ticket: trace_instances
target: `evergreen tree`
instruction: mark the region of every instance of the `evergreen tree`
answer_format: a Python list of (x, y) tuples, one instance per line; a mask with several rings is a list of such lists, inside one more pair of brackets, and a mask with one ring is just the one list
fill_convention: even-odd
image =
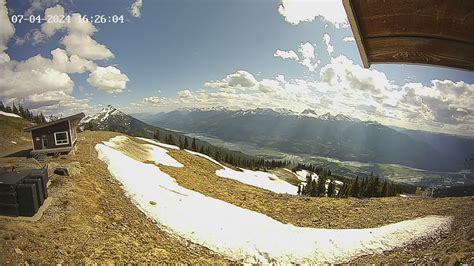
[(169, 134), (168, 140), (168, 144), (173, 145), (175, 145), (176, 144), (174, 138), (172, 134)]
[(181, 137), (178, 138), (179, 147), (180, 149), (184, 149), (184, 143)]
[(359, 197), (359, 185), (358, 176), (356, 176), (356, 178), (354, 182), (351, 187), (350, 196), (355, 197)]
[(326, 180), (323, 176), (319, 176), (317, 184), (317, 195), (320, 196), (325, 196), (326, 192), (326, 188), (325, 186)]
[(13, 101), (12, 106), (12, 111), (13, 113), (18, 115), (19, 113), (19, 111), (17, 107)]
[(379, 178), (380, 177), (371, 175), (371, 176), (368, 181), (366, 192), (366, 197), (376, 197), (378, 196), (379, 186)]
[(221, 161), (222, 157), (221, 159), (221, 153), (218, 151), (217, 150), (215, 154), (215, 158), (217, 161)]
[(2, 101), (0, 101), (0, 111), (5, 111), (5, 107)]
[(337, 197), (345, 197), (345, 192), (347, 188), (347, 186), (346, 182), (343, 182), (343, 184), (341, 188), (340, 188), (338, 192)]
[(184, 148), (187, 149), (188, 149), (189, 145), (188, 139), (189, 138), (185, 137), (184, 144)]
[(22, 105), (19, 104), (18, 109), (19, 114), (21, 117), (26, 118), (25, 111)]
[(310, 196), (311, 194), (311, 186), (312, 178), (311, 173), (308, 173), (306, 176), (306, 183), (307, 185), (305, 186), (305, 190), (302, 191), (304, 195), (306, 195)]
[(328, 197), (332, 197), (333, 196), (335, 191), (334, 184), (332, 179), (330, 179), (330, 181), (328, 185), (327, 194)]
[(301, 186), (299, 183), (298, 186), (297, 195), (301, 195)]
[(310, 191), (310, 196), (313, 197), (317, 196), (319, 191), (317, 184), (315, 179), (314, 179), (310, 182), (311, 186)]
[(159, 141), (160, 141), (160, 133), (158, 129), (157, 129), (154, 134), (153, 138)]
[(194, 138), (193, 138), (191, 146), (191, 150), (193, 151), (197, 151), (196, 139)]
[(388, 187), (387, 180), (384, 180), (384, 183), (383, 183), (380, 195), (382, 197), (387, 197), (388, 195)]

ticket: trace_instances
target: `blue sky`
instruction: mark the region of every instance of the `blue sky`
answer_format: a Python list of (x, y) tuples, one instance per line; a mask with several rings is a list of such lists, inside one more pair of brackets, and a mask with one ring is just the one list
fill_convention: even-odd
[(22, 22), (13, 24), (7, 21), (0, 37), (1, 52), (9, 58), (0, 63), (4, 70), (0, 77), (0, 99), (5, 102), (17, 101), (46, 113), (94, 112), (103, 105), (112, 104), (128, 112), (158, 112), (184, 107), (207, 107), (222, 106), (230, 108), (286, 108), (297, 112), (310, 108), (321, 114), (328, 112), (348, 114), (364, 120), (376, 120), (383, 123), (411, 128), (468, 135), (474, 135), (474, 113), (472, 109), (474, 94), (474, 75), (470, 72), (438, 67), (403, 65), (375, 65), (368, 69), (363, 69), (355, 41), (346, 40), (353, 35), (345, 20), (345, 14), (339, 1), (236, 1), (224, 0), (185, 1), (177, 0), (155, 1), (140, 0), (128, 1), (53, 0), (9, 1), (5, 4), (0, 0), (1, 8), (9, 11), (4, 20), (13, 15), (73, 15), (90, 17), (94, 15), (124, 15), (124, 23), (105, 23), (101, 24), (72, 22), (59, 25)]

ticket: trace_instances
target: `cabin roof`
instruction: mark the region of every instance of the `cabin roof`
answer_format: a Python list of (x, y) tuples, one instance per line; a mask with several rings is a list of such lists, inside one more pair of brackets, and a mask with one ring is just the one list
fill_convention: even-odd
[(474, 71), (474, 0), (342, 0), (365, 68), (375, 63), (402, 63), (432, 65), (456, 68)]
[(78, 121), (85, 117), (85, 114), (81, 112), (77, 114), (62, 118), (51, 122), (35, 126), (23, 129), (26, 131), (31, 131), (42, 128), (50, 126), (66, 121), (71, 120), (71, 121), (75, 120), (79, 120)]

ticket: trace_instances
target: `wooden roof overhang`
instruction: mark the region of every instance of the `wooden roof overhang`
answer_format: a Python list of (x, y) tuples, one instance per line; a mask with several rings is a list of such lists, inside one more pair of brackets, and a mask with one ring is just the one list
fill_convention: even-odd
[(34, 127), (25, 128), (24, 131), (31, 131), (42, 128), (57, 124), (62, 122), (70, 120), (71, 121), (79, 121), (86, 116), (85, 115), (83, 112), (77, 114), (62, 118), (51, 122), (39, 125), (33, 126)]
[(433, 65), (456, 68), (474, 71), (474, 0), (342, 0), (365, 68), (369, 68), (372, 63), (407, 63)]

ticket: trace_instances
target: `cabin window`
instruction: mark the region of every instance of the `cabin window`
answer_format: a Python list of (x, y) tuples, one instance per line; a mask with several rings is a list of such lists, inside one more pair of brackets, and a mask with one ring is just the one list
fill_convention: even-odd
[(55, 144), (58, 145), (64, 145), (69, 144), (68, 133), (67, 131), (62, 131), (64, 132), (55, 132), (54, 134), (55, 140)]

